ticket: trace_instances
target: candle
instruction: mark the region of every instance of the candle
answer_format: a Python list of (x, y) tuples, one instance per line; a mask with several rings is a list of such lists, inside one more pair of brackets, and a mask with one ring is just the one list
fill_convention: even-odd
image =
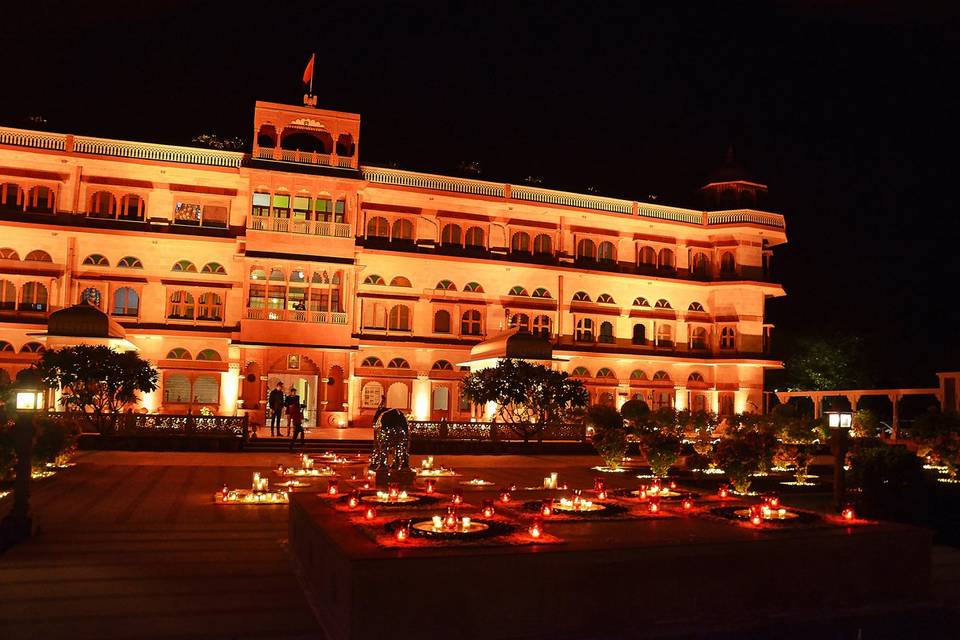
[(778, 509), (778, 517), (781, 519), (785, 518), (786, 514), (786, 509), (782, 507)]
[(779, 507), (780, 503), (779, 497), (774, 495), (769, 497), (769, 503), (772, 508), (776, 508)]
[(328, 480), (328, 488), (327, 490), (328, 494), (334, 496), (338, 494), (338, 480)]
[(671, 490), (676, 489), (677, 486), (675, 481), (670, 481), (669, 483), (669, 487)]
[(358, 497), (357, 497), (356, 493), (352, 494), (351, 494), (348, 500), (348, 506), (351, 508), (356, 508), (359, 503)]
[(399, 542), (403, 542), (407, 540), (408, 534), (408, 530), (406, 526), (399, 526), (395, 532), (396, 540)]
[(463, 500), (463, 496), (462, 491), (456, 490), (451, 493), (451, 500), (453, 504), (458, 505), (462, 504)]
[(499, 498), (502, 503), (509, 503), (511, 499), (511, 495), (509, 491), (505, 490), (501, 490)]
[(432, 519), (432, 523), (435, 530), (439, 530), (442, 526), (443, 522), (443, 519), (439, 516), (433, 516)]
[(452, 529), (456, 527), (456, 518), (454, 514), (451, 513), (446, 516), (444, 523), (447, 528)]
[(495, 513), (494, 505), (493, 504), (493, 500), (485, 499), (482, 504), (483, 506), (482, 512), (484, 517), (488, 518), (492, 517)]
[(659, 502), (656, 500), (651, 500), (648, 505), (648, 509), (650, 513), (657, 513), (660, 509)]
[(397, 483), (388, 483), (388, 496), (391, 498), (396, 498), (399, 493), (399, 487)]
[(855, 513), (852, 507), (848, 506), (842, 510), (842, 515), (843, 519), (848, 520), (853, 520), (855, 517)]
[(550, 489), (551, 487), (551, 481), (550, 477), (544, 477), (543, 480), (543, 488), (546, 489)]
[(720, 485), (718, 492), (719, 497), (724, 498), (728, 497), (728, 489), (727, 485)]
[(258, 471), (253, 474), (252, 487), (253, 491), (259, 491), (260, 485), (260, 475)]
[(471, 524), (471, 518), (467, 516), (463, 516), (462, 519), (461, 523), (462, 525), (462, 529), (465, 531), (469, 529)]
[(557, 488), (558, 474), (557, 472), (551, 472), (550, 475), (550, 488), (555, 489)]
[(375, 508), (372, 507), (368, 507), (365, 513), (365, 518), (368, 520), (373, 520), (376, 516), (376, 512)]
[(682, 506), (684, 510), (691, 510), (693, 506), (693, 501), (689, 498), (685, 498), (682, 503)]
[(638, 490), (638, 497), (641, 501), (647, 498), (647, 488), (645, 485), (641, 485), (641, 486)]
[(361, 489), (368, 490), (370, 489), (370, 485), (369, 482), (364, 482)]
[(753, 515), (751, 519), (752, 524), (755, 525), (760, 525), (762, 521), (761, 517), (758, 515)]
[(532, 524), (528, 531), (531, 537), (535, 539), (539, 538), (542, 533), (542, 524), (539, 519), (535, 519)]
[(600, 500), (605, 500), (607, 497), (607, 492), (603, 489), (601, 487), (601, 490), (597, 492), (597, 498)]
[(282, 464), (278, 464), (277, 467), (277, 471), (279, 474), (283, 474), (284, 468)]
[(548, 517), (552, 515), (552, 500), (543, 500), (541, 508), (541, 513), (543, 516)]
[(407, 499), (408, 497), (408, 495), (406, 491), (405, 490), (401, 490), (399, 494), (399, 498), (403, 500)]
[(427, 479), (425, 482), (425, 493), (430, 494), (434, 493), (435, 487), (435, 480), (431, 479)]

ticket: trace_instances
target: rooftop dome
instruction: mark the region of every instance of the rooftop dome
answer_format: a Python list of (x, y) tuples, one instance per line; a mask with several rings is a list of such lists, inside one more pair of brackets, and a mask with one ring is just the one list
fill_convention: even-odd
[(109, 338), (121, 339), (125, 338), (125, 330), (117, 323), (109, 318), (107, 314), (89, 304), (83, 303), (53, 312), (49, 315), (47, 335), (60, 337)]
[(728, 148), (724, 163), (719, 167), (710, 173), (707, 180), (708, 184), (713, 183), (717, 183), (743, 181), (751, 182), (755, 181), (754, 176), (743, 167), (735, 158), (732, 145)]
[(551, 360), (553, 356), (552, 351), (552, 346), (548, 340), (516, 329), (491, 337), (471, 348), (470, 360), (512, 358), (530, 360)]

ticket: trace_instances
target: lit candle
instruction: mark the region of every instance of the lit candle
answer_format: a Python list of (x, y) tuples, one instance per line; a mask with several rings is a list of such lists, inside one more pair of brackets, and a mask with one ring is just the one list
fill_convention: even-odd
[(853, 520), (855, 517), (855, 513), (852, 507), (848, 506), (842, 510), (842, 515), (843, 519), (848, 520)]
[(531, 537), (535, 539), (540, 537), (542, 533), (542, 524), (539, 519), (535, 519), (528, 531)]
[(359, 503), (359, 501), (356, 495), (351, 495), (348, 500), (348, 506), (351, 508), (356, 508)]
[(677, 486), (675, 481), (670, 481), (669, 484), (669, 488), (672, 490), (676, 489)]
[(399, 493), (399, 488), (397, 483), (388, 483), (388, 498), (394, 498), (398, 497)]
[(769, 505), (773, 508), (778, 508), (780, 504), (780, 500), (778, 496), (773, 495), (769, 497)]
[(509, 503), (511, 499), (511, 495), (509, 491), (505, 490), (502, 490), (499, 497), (501, 502), (504, 503)]
[(782, 507), (778, 509), (778, 518), (783, 519), (785, 518), (786, 514), (786, 509)]
[(692, 499), (688, 498), (685, 498), (682, 503), (682, 506), (684, 510), (691, 510), (693, 507), (693, 503)]
[(648, 509), (650, 513), (657, 513), (660, 508), (658, 500), (651, 500), (648, 505)]
[(558, 477), (558, 473), (556, 472), (551, 472), (550, 475), (550, 488), (552, 489), (556, 489), (557, 487)]
[(253, 474), (252, 487), (253, 491), (258, 491), (260, 487), (260, 475), (258, 471)]
[(284, 468), (282, 464), (278, 464), (277, 467), (277, 473), (282, 475), (284, 471)]
[(368, 490), (370, 489), (370, 485), (369, 482), (364, 482), (361, 489)]
[(435, 530), (441, 529), (443, 524), (443, 520), (440, 516), (436, 515), (432, 517), (432, 523)]
[(402, 500), (403, 500), (407, 499), (408, 495), (406, 491), (405, 490), (401, 490), (399, 494), (399, 498)]
[(485, 499), (483, 502), (483, 507), (482, 512), (484, 517), (488, 518), (492, 517), (495, 513), (494, 505), (493, 504), (493, 500)]
[(376, 516), (376, 512), (375, 508), (372, 507), (368, 507), (365, 513), (365, 518), (368, 520), (373, 520)]
[(328, 491), (327, 489), (328, 494), (334, 496), (338, 494), (338, 480), (329, 480), (328, 483)]
[(543, 488), (546, 489), (550, 489), (551, 487), (551, 481), (550, 477), (544, 477), (543, 480)]
[(767, 505), (763, 505), (761, 508), (761, 513), (763, 518), (768, 519), (772, 516), (772, 509)]
[(453, 504), (458, 505), (462, 504), (463, 500), (463, 496), (461, 491), (456, 490), (451, 493), (451, 500)]
[(431, 479), (427, 479), (425, 482), (425, 493), (430, 494), (434, 493), (435, 487), (435, 480)]
[(444, 522), (445, 526), (450, 529), (455, 529), (457, 521), (455, 515), (451, 513), (449, 513), (446, 518)]
[(647, 489), (645, 485), (641, 485), (641, 486), (638, 491), (638, 497), (641, 501), (647, 498)]
[(461, 521), (462, 527), (463, 530), (467, 530), (470, 528), (471, 522), (471, 518), (467, 516), (463, 516)]
[(404, 526), (399, 526), (395, 532), (396, 540), (399, 542), (403, 542), (407, 540), (408, 534), (408, 529)]
[(541, 514), (546, 517), (552, 516), (552, 500), (543, 500), (541, 508)]
[(761, 517), (758, 515), (753, 515), (751, 519), (752, 524), (755, 525), (760, 525), (762, 521)]
[(728, 497), (728, 489), (727, 485), (720, 485), (718, 492), (719, 497), (724, 498)]
[(607, 492), (603, 489), (601, 489), (601, 490), (597, 492), (597, 498), (600, 500), (605, 500), (607, 497)]

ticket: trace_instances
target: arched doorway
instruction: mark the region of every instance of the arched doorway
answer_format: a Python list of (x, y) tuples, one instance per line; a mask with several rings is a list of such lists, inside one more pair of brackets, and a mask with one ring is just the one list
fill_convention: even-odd
[(450, 416), (450, 388), (446, 385), (440, 385), (433, 388), (431, 396), (431, 420), (438, 420), (444, 419), (449, 420)]

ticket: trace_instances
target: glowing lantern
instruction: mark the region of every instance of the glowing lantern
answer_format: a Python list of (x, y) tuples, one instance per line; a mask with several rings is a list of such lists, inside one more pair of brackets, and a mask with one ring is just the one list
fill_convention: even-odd
[(547, 517), (551, 516), (553, 511), (552, 506), (552, 500), (547, 499), (542, 502), (541, 511), (541, 515)]
[(454, 505), (459, 505), (463, 503), (463, 496), (462, 491), (456, 490), (451, 493), (451, 500)]
[(462, 530), (466, 531), (470, 528), (471, 522), (471, 518), (467, 516), (463, 516), (461, 520), (461, 522)]
[(338, 495), (338, 480), (328, 480), (328, 486), (327, 493), (332, 496)]
[(607, 493), (605, 489), (601, 489), (601, 490), (597, 492), (597, 498), (600, 500), (605, 500), (607, 497)]
[(434, 493), (435, 489), (435, 479), (427, 479), (425, 482), (425, 493), (430, 494)]
[(365, 513), (365, 518), (368, 520), (373, 520), (376, 516), (376, 509), (373, 507), (368, 507)]
[(542, 523), (538, 517), (533, 522), (528, 531), (531, 537), (535, 539), (539, 538), (542, 533)]
[(456, 528), (457, 520), (456, 516), (452, 513), (448, 513), (444, 521), (445, 528), (452, 529)]
[(723, 484), (725, 485), (720, 485), (718, 492), (719, 497), (722, 498), (727, 498), (729, 494), (729, 490), (727, 485)]
[(439, 516), (432, 516), (432, 524), (434, 529), (437, 530), (441, 529), (443, 525), (443, 519)]
[(511, 495), (510, 491), (504, 489), (500, 491), (499, 498), (501, 503), (509, 503), (511, 499)]
[(848, 506), (843, 509), (841, 514), (844, 519), (849, 521), (855, 519), (855, 513), (853, 507)]
[(395, 537), (398, 542), (402, 542), (406, 541), (409, 535), (409, 525), (398, 526), (395, 532)]
[(394, 499), (398, 497), (399, 493), (399, 487), (398, 483), (388, 483), (388, 498)]
[(683, 499), (682, 503), (682, 507), (683, 509), (688, 511), (692, 509), (693, 507), (693, 500), (688, 497)]
[(648, 511), (651, 513), (655, 513), (659, 512), (660, 508), (659, 501), (657, 500), (651, 500), (648, 505)]
[(359, 499), (355, 491), (350, 496), (348, 500), (348, 506), (351, 508), (356, 508), (359, 503)]
[(483, 515), (486, 519), (492, 517), (495, 513), (495, 511), (492, 500), (487, 499), (483, 501), (482, 510)]

